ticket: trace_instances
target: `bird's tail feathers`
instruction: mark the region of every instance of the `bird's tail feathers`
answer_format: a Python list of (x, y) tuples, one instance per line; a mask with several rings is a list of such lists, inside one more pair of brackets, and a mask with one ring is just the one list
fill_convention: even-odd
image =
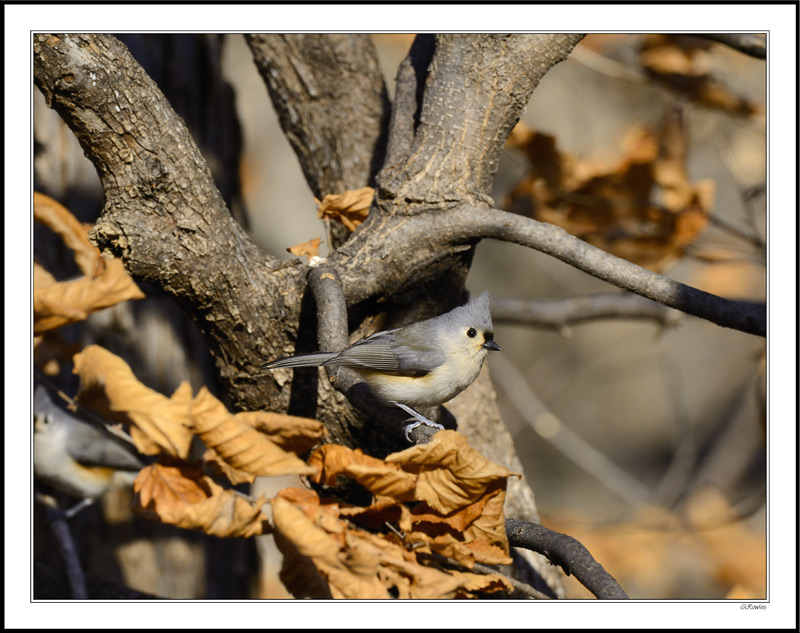
[(287, 367), (301, 367), (320, 366), (337, 356), (338, 352), (329, 353), (323, 352), (315, 352), (317, 353), (304, 354), (276, 360), (266, 363), (261, 366), (264, 369), (271, 369)]

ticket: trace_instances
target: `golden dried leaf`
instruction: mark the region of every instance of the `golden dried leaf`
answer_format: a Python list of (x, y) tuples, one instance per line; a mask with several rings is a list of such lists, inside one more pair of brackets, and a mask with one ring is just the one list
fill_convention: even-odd
[(120, 260), (101, 256), (100, 252), (88, 240), (88, 228), (82, 224), (64, 207), (47, 196), (34, 192), (34, 218), (49, 227), (61, 237), (74, 254), (76, 262), (85, 275), (69, 281), (58, 282), (37, 263), (34, 268), (34, 330), (36, 334), (84, 319), (90, 313), (130, 299), (141, 299), (144, 295), (127, 272)]
[(318, 206), (318, 217), (322, 219), (332, 219), (340, 222), (352, 232), (366, 220), (375, 192), (372, 187), (364, 187), (354, 190), (349, 190), (339, 194), (326, 194), (321, 202), (317, 200)]
[(499, 483), (503, 484), (513, 473), (505, 468), (490, 461), (469, 445), (465, 436), (455, 431), (446, 430), (435, 434), (430, 443), (416, 446), (387, 456), (386, 461), (391, 464), (397, 464), (406, 471), (418, 473), (419, 477), (414, 498), (425, 502), (436, 511), (445, 514), (474, 503), (480, 496), (493, 489)]
[(319, 474), (313, 478), (314, 483), (334, 484), (338, 475), (345, 474), (364, 486), (374, 494), (390, 497), (403, 501), (412, 501), (417, 478), (412, 474), (405, 472), (398, 467), (367, 455), (358, 449), (353, 450), (340, 445), (328, 444), (321, 447), (310, 456), (309, 464), (319, 468)]
[(676, 92), (684, 95), (696, 103), (733, 113), (747, 116), (764, 113), (764, 107), (734, 94), (712, 75), (712, 65), (708, 50), (711, 46), (710, 42), (689, 36), (665, 34), (653, 34), (645, 37), (639, 55), (642, 65), (652, 77)]
[(242, 412), (236, 414), (237, 418), (245, 422), (258, 431), (268, 436), (270, 440), (283, 449), (300, 455), (311, 449), (326, 432), (325, 425), (314, 419), (262, 411)]
[(49, 286), (51, 286), (57, 283), (57, 281), (53, 275), (42, 266), (39, 262), (34, 260), (34, 293), (37, 290), (41, 290)]
[(191, 417), (197, 434), (209, 448), (213, 448), (222, 459), (235, 469), (257, 476), (273, 476), (289, 474), (314, 474), (316, 470), (291, 453), (285, 451), (275, 444), (265, 435), (257, 431), (238, 415), (230, 414), (225, 406), (203, 387), (191, 404)]
[(321, 242), (321, 238), (317, 237), (300, 244), (291, 247), (287, 247), (287, 251), (297, 256), (307, 256), (310, 262), (316, 258), (320, 258), (319, 251), (319, 247)]
[(90, 276), (94, 273), (97, 260), (100, 254), (88, 239), (88, 228), (74, 217), (68, 209), (50, 197), (35, 191), (33, 196), (34, 220), (47, 226), (61, 237), (67, 247), (73, 251), (76, 262), (83, 273)]
[(232, 490), (226, 490), (204, 475), (200, 467), (176, 460), (167, 460), (145, 467), (134, 480), (134, 494), (133, 507), (136, 512), (151, 519), (186, 529), (199, 530), (216, 537), (248, 537), (269, 532), (268, 518), (261, 510), (265, 502), (264, 496), (252, 503)]
[(130, 427), (131, 436), (137, 449), (144, 454), (152, 455), (163, 453), (183, 458), (188, 455), (192, 439), (189, 417), (191, 395), (188, 383), (184, 383), (171, 399), (147, 387), (138, 381), (129, 366), (119, 357), (97, 345), (91, 345), (75, 356), (73, 373), (80, 377), (80, 389), (76, 399), (106, 418)]

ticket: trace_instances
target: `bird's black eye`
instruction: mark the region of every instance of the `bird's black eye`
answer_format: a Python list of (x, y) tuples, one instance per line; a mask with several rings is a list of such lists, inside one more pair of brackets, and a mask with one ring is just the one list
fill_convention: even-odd
[(467, 336), (474, 339), (477, 334), (477, 330), (474, 328), (469, 328), (467, 331)]

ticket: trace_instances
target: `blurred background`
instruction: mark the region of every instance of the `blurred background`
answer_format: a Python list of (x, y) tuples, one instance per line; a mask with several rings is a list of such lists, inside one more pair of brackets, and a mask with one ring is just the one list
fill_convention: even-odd
[[(536, 497), (543, 524), (578, 538), (633, 598), (670, 599), (764, 598), (766, 594), (766, 392), (765, 340), (685, 316), (664, 322), (616, 318), (552, 328), (525, 326), (496, 320), (496, 339), (504, 349), (489, 361), (502, 412)], [(689, 285), (732, 299), (766, 300), (766, 62), (694, 36), (589, 35), (538, 86), (502, 158), (493, 191), (494, 205), (558, 224), (593, 243)], [(260, 246), (278, 258), (294, 258), (285, 248), (326, 234), (315, 204), (242, 35), (124, 35), (119, 36), (185, 119), (233, 213)], [(130, 492), (121, 490), (73, 519), (73, 531), (87, 536), (80, 549), (88, 574), (150, 594), (178, 598), (289, 597), (277, 579), (278, 555), (269, 542), (223, 541), (137, 520), (126, 510)], [(95, 313), (86, 322), (58, 330), (48, 344), (68, 352), (96, 342), (125, 357), (143, 383), (170, 394), (181, 380), (213, 388), (213, 374), (200, 336), (170, 301), (142, 283), (148, 298)], [(510, 244), (486, 241), (480, 244), (467, 283), (472, 293), (489, 289), (493, 299), (560, 299), (617, 291), (611, 286), (543, 254)], [(72, 135), (34, 87), (35, 188), (61, 202), (84, 222), (94, 222), (103, 204), (99, 179)], [(413, 35), (373, 35), (391, 98), (397, 67), (413, 42)], [(58, 278), (74, 274), (74, 264), (43, 228), (35, 227), (34, 252)], [(36, 364), (68, 392), (74, 381), (68, 364), (51, 356), (35, 358)], [(40, 519), (36, 524), (34, 561), (58, 568), (58, 556)], [(590, 593), (568, 577), (568, 598), (590, 598)]]

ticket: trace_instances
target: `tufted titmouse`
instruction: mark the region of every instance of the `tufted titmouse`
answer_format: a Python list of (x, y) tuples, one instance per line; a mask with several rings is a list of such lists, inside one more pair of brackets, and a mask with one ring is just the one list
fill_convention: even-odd
[(57, 490), (84, 500), (66, 513), (71, 516), (108, 490), (114, 481), (131, 481), (133, 473), (140, 470), (144, 465), (132, 448), (110, 434), (76, 417), (54, 403), (45, 387), (37, 385), (34, 394), (34, 430), (33, 455), (34, 475)]
[(418, 420), (405, 428), (406, 438), (413, 428), (424, 424), (440, 429), (444, 428), (413, 410), (417, 407), (431, 407), (445, 403), (469, 386), (477, 378), (488, 350), (500, 351), (500, 347), (493, 339), (493, 327), (490, 313), (488, 292), (484, 292), (476, 299), (445, 314), (400, 328), (377, 333), (361, 340), (339, 352), (318, 352), (290, 357), (266, 363), (262, 367), (268, 369), (285, 367), (326, 366), (343, 366), (355, 370), (376, 394), (384, 400), (397, 405)]

